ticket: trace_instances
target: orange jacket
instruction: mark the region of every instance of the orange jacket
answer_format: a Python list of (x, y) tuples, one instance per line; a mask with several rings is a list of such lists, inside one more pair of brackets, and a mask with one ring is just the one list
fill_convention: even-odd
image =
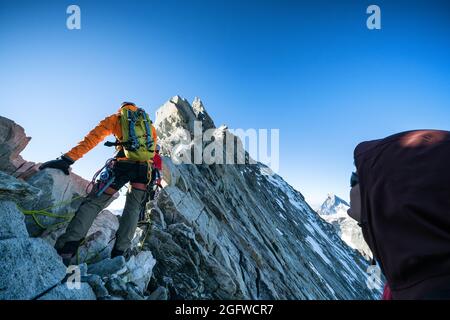
[[(112, 134), (117, 138), (115, 139), (121, 140), (122, 136), (122, 129), (120, 123), (120, 108), (118, 113), (109, 116), (104, 119), (80, 141), (77, 145), (65, 154), (69, 157), (74, 161), (76, 161), (82, 157), (101, 142), (108, 136)], [(155, 145), (157, 142), (157, 136), (155, 128), (152, 125), (152, 134)], [(133, 111), (137, 110), (137, 107), (130, 105), (125, 106)]]

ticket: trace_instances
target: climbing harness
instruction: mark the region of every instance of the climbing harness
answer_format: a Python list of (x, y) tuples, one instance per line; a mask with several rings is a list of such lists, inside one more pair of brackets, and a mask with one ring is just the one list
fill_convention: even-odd
[(115, 181), (115, 177), (113, 168), (115, 164), (115, 160), (113, 159), (109, 159), (106, 163), (101, 172), (98, 181), (97, 180), (99, 190), (96, 195), (98, 197)]

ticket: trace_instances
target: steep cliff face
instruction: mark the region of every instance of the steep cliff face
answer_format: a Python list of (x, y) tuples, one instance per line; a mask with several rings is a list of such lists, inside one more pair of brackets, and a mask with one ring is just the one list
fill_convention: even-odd
[[(365, 284), (367, 263), (359, 254), (352, 250), (341, 240), (332, 227), (323, 221), (310, 207), (299, 192), (295, 190), (278, 175), (268, 175), (269, 169), (261, 163), (236, 165), (220, 164), (174, 164), (171, 158), (183, 148), (175, 147), (183, 138), (182, 129), (187, 130), (193, 138), (193, 121), (207, 119), (206, 129), (215, 127), (198, 98), (193, 109), (185, 99), (174, 97), (157, 111), (156, 124), (164, 154), (164, 178), (166, 185), (152, 209), (153, 229), (145, 244), (157, 260), (151, 285), (168, 287), (172, 298), (265, 299), (371, 299), (377, 297), (378, 293), (370, 291)], [(228, 129), (224, 126), (214, 129), (214, 143), (223, 142)], [(189, 152), (195, 147), (191, 142), (184, 147)], [(207, 147), (211, 142), (203, 142), (203, 147)]]

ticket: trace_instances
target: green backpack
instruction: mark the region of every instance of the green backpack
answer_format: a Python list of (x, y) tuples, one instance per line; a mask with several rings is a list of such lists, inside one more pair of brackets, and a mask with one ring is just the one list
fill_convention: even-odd
[(122, 140), (120, 141), (127, 159), (135, 161), (150, 161), (153, 159), (155, 152), (155, 145), (152, 134), (152, 128), (153, 126), (149, 116), (144, 110), (140, 108), (135, 111), (129, 109), (123, 106), (120, 112), (120, 122), (122, 130)]

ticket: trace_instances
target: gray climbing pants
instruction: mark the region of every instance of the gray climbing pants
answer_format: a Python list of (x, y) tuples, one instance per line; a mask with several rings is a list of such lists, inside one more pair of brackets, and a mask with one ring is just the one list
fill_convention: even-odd
[(131, 188), (127, 194), (126, 199), (125, 207), (120, 221), (119, 229), (117, 230), (115, 248), (118, 250), (123, 251), (127, 250), (130, 246), (139, 221), (139, 216), (141, 208), (141, 205), (146, 205), (142, 203), (144, 200), (146, 192), (145, 191)]
[[(93, 192), (86, 197), (68, 226), (65, 233), (59, 237), (55, 245), (55, 249), (61, 249), (65, 243), (75, 241), (81, 241), (87, 234), (97, 215), (105, 208), (112, 196), (104, 193), (98, 196)], [(123, 213), (120, 222), (119, 228), (116, 233), (116, 239), (115, 248), (121, 251), (125, 251), (130, 247), (138, 222), (141, 205), (145, 197), (145, 191), (132, 188), (130, 188), (126, 196), (126, 201)]]

